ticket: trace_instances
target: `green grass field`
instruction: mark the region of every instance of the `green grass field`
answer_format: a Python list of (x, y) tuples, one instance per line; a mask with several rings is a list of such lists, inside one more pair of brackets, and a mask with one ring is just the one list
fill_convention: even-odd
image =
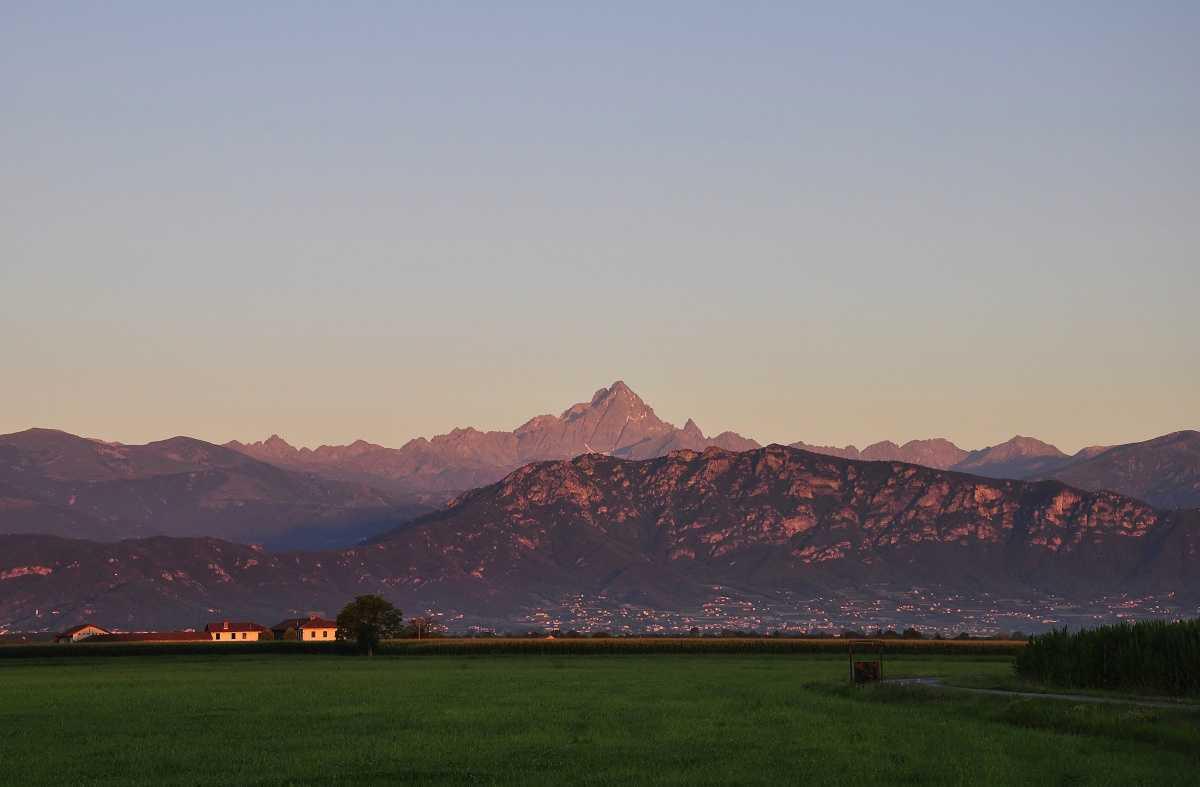
[[(1193, 712), (956, 694), (924, 688), (846, 686), (843, 659), (814, 655), (430, 656), (361, 657), (252, 655), (10, 659), (0, 663), (0, 782), (23, 783), (477, 783), (828, 783), (1195, 784), (1200, 763), (1200, 718)], [(915, 656), (888, 660), (888, 675), (936, 675), (952, 681), (1004, 680), (1013, 671), (1009, 657)]]

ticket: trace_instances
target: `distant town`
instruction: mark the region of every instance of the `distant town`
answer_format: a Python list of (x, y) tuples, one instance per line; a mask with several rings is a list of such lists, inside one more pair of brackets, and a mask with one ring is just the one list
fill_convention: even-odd
[[(835, 636), (908, 631), (926, 638), (966, 636), (983, 638), (1033, 634), (1056, 628), (1074, 629), (1127, 620), (1152, 619), (1172, 620), (1200, 616), (1200, 604), (1182, 601), (1172, 592), (1154, 595), (1116, 594), (1083, 601), (1048, 595), (995, 595), (983, 592), (974, 595), (922, 587), (900, 589), (886, 585), (865, 586), (855, 591), (805, 597), (784, 590), (771, 598), (740, 593), (736, 589), (714, 585), (711, 597), (695, 609), (671, 610), (613, 600), (606, 595), (569, 595), (556, 604), (524, 610), (511, 620), (485, 620), (455, 609), (427, 608), (409, 620), (409, 633), (414, 636), (562, 636), (566, 634), (642, 636), (731, 635)], [(205, 642), (224, 643), (278, 640), (331, 643), (337, 639), (337, 623), (316, 613), (288, 618), (270, 626), (232, 616), (178, 630), (140, 630), (134, 625), (88, 618), (61, 630), (50, 627), (35, 631), (0, 630), (5, 640), (27, 637), (65, 642)], [(68, 613), (51, 609), (47, 618), (63, 620)]]
[[(518, 621), (528, 629), (633, 634), (711, 633), (738, 631), (761, 634), (812, 635), (913, 629), (928, 637), (966, 634), (982, 638), (1017, 632), (1028, 634), (1061, 627), (1076, 628), (1125, 620), (1148, 619), (1176, 619), (1200, 615), (1200, 604), (1179, 602), (1174, 593), (1138, 596), (1118, 594), (1082, 601), (1050, 595), (996, 595), (983, 592), (972, 595), (920, 587), (901, 590), (883, 584), (835, 594), (806, 597), (783, 591), (773, 598), (741, 594), (733, 588), (713, 586), (711, 598), (695, 610), (672, 611), (616, 602), (604, 596), (574, 595), (555, 605), (529, 611)], [(465, 625), (469, 632), (506, 631), (512, 626)], [(454, 629), (454, 613), (442, 617)]]

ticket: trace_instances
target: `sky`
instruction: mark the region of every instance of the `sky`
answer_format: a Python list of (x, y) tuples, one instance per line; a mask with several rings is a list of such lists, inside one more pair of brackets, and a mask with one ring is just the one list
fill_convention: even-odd
[(854, 443), (945, 436), (968, 448), (1032, 434), (1070, 451), (1200, 426), (1200, 3), (1163, 2), (859, 3), (216, 3), (210, 4), (5, 2), (0, 17), (0, 433), (41, 426), (130, 443), (186, 434), (219, 442), (280, 434), (296, 444), (344, 443), (360, 437), (391, 446), (461, 426), (510, 430), (536, 413), (558, 412), (620, 378), (677, 426), (692, 416), (708, 434), (730, 428), (764, 442)]

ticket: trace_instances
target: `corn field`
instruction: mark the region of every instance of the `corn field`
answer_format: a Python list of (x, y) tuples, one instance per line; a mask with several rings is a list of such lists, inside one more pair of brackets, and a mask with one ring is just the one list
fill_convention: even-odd
[(1062, 629), (1035, 636), (1017, 656), (1016, 667), (1018, 674), (1024, 677), (1064, 687), (1110, 689), (1152, 692), (1179, 696), (1200, 694), (1200, 619), (1179, 622), (1147, 621), (1109, 625), (1073, 632)]
[[(492, 655), (515, 654), (545, 655), (566, 654), (576, 655), (641, 654), (804, 654), (846, 655), (851, 639), (689, 637), (685, 638), (652, 637), (640, 638), (609, 638), (479, 638), (411, 640), (391, 640), (382, 644), (378, 653), (425, 655)], [(916, 640), (889, 639), (869, 641), (882, 643), (884, 655), (1013, 655), (1024, 646), (1024, 641), (988, 640)]]
[[(840, 639), (701, 637), (673, 638), (659, 637), (565, 638), (440, 638), (384, 640), (374, 651), (380, 656), (431, 655), (572, 655), (669, 654), (783, 654), (846, 655), (848, 646), (856, 640)], [(260, 654), (286, 655), (355, 654), (357, 650), (346, 642), (314, 643), (275, 641), (222, 644), (214, 643), (89, 643), (85, 642), (70, 644), (26, 644), (0, 645), (0, 658), (82, 657), (95, 656), (210, 655), (214, 656)], [(889, 639), (881, 641), (885, 656), (921, 655), (1012, 656), (1025, 646), (1023, 641), (991, 640), (918, 640)]]

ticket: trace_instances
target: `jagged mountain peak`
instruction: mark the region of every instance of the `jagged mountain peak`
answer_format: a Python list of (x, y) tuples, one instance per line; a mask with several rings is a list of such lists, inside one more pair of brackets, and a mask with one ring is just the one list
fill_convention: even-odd
[(295, 453), (298, 449), (292, 445), (277, 434), (273, 434), (263, 442), (262, 445), (263, 450), (270, 453), (287, 455)]
[(438, 436), (410, 440), (397, 450), (359, 441), (351, 446), (323, 446), (316, 450), (273, 449), (271, 440), (245, 445), (231, 441), (227, 446), (262, 460), (339, 479), (362, 481), (394, 494), (441, 495), (443, 499), (462, 490), (492, 482), (527, 462), (567, 458), (590, 453), (611, 454), (637, 459), (656, 457), (678, 449), (702, 450), (711, 444), (738, 451), (759, 447), (757, 442), (728, 431), (708, 439), (691, 419), (682, 430), (659, 418), (648, 404), (621, 379), (597, 391), (589, 401), (572, 405), (559, 416), (545, 414), (533, 417), (511, 432), (480, 430), (464, 426)]
[(648, 414), (653, 416), (653, 410), (630, 388), (622, 380), (618, 380), (608, 387), (598, 389), (588, 403), (578, 403), (565, 410), (559, 418), (566, 420), (573, 420), (584, 417), (598, 410), (604, 410), (618, 408), (629, 414), (644, 417)]
[(601, 397), (618, 396), (629, 396), (635, 398), (639, 398), (627, 384), (622, 380), (616, 380), (607, 388), (602, 388), (598, 390), (595, 396)]
[(307, 449), (298, 449), (274, 432), (267, 439), (251, 443), (242, 443), (238, 441), (231, 441), (221, 447), (264, 461), (284, 464), (297, 460), (305, 453), (312, 453)]

